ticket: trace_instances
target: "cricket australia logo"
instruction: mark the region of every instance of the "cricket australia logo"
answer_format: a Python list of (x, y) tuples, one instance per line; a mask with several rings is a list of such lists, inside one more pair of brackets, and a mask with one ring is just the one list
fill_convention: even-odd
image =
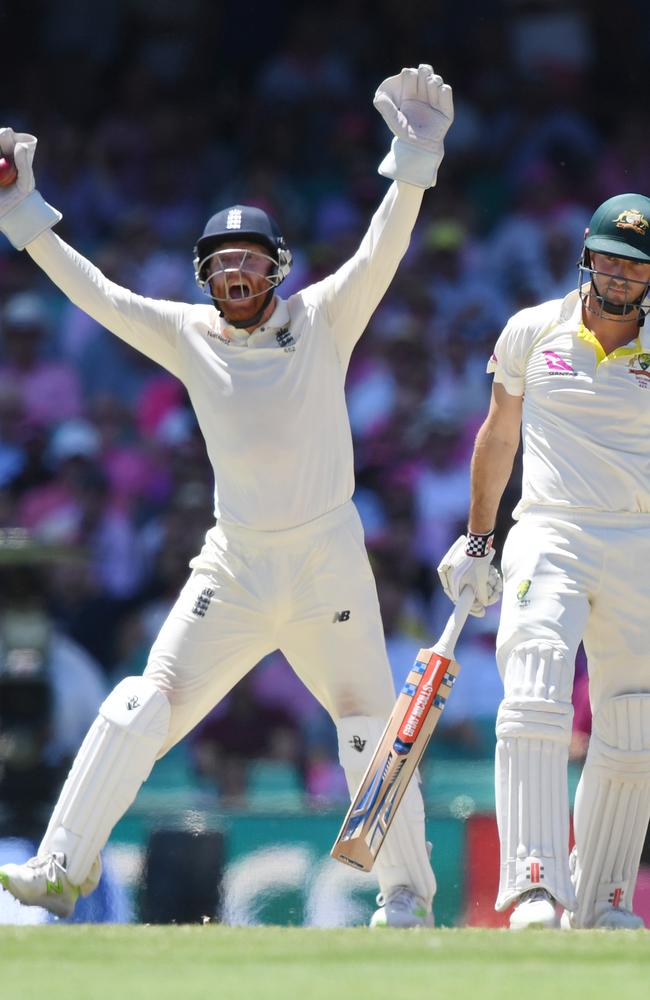
[(227, 216), (226, 223), (226, 228), (229, 230), (241, 229), (242, 221), (242, 213), (240, 209), (230, 209)]
[(626, 229), (630, 229), (642, 236), (646, 236), (650, 225), (642, 212), (636, 209), (628, 209), (620, 213), (618, 217), (613, 220), (617, 228)]
[(214, 590), (209, 588), (204, 588), (198, 596), (192, 609), (193, 614), (199, 617), (204, 617), (208, 609), (210, 601), (214, 595)]
[(358, 735), (354, 735), (349, 741), (350, 746), (355, 750), (360, 753), (362, 753), (366, 745), (367, 741), (363, 739)]
[(577, 373), (569, 362), (564, 359), (554, 351), (546, 350), (542, 352), (546, 362), (548, 371), (557, 375), (568, 375), (575, 376)]
[(519, 607), (526, 607), (530, 605), (530, 601), (527, 596), (529, 592), (532, 582), (530, 579), (525, 579), (519, 585), (516, 594), (516, 599)]
[(633, 357), (630, 362), (628, 373), (633, 375), (638, 385), (644, 388), (650, 387), (650, 353), (642, 353)]

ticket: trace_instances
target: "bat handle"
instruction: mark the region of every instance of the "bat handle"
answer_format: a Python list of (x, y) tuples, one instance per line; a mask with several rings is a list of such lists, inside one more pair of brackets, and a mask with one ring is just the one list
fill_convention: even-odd
[(457, 640), (475, 599), (473, 588), (467, 586), (464, 587), (441, 635), (434, 648), (438, 654), (448, 659), (452, 659)]

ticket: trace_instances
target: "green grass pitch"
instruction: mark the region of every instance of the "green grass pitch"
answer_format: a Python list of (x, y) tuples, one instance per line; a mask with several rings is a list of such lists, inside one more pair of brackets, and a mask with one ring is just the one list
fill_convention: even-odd
[(214, 1000), (396, 1000), (400, 998), (494, 1000), (582, 1000), (637, 1000), (650, 990), (650, 935), (646, 932), (519, 932), (471, 930), (370, 930), (363, 928), (328, 930), (271, 927), (255, 928), (228, 928), (217, 925), (168, 927), (154, 926), (52, 926), (27, 928), (7, 927), (0, 928), (0, 995), (3, 1000)]

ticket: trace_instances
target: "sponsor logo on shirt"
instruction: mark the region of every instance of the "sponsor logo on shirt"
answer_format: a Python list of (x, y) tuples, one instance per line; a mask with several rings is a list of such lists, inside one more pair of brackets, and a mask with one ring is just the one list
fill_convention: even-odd
[(569, 362), (564, 359), (554, 351), (546, 350), (542, 352), (546, 362), (548, 371), (555, 375), (568, 375), (575, 376), (577, 373)]
[(530, 600), (528, 599), (528, 595), (532, 582), (531, 578), (521, 581), (517, 589), (516, 597), (518, 606), (523, 608), (530, 605)]
[(632, 357), (629, 366), (628, 371), (635, 379), (638, 385), (645, 389), (650, 388), (650, 353), (642, 353)]
[(211, 329), (207, 329), (207, 336), (211, 338), (219, 340), (220, 342), (228, 345), (229, 346), (234, 346), (231, 340), (222, 335), (219, 331)]

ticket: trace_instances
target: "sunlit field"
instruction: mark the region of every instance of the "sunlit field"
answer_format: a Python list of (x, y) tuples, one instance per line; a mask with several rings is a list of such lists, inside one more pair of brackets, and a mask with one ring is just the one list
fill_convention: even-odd
[(650, 936), (645, 932), (525, 932), (516, 934), (490, 930), (369, 930), (365, 928), (326, 930), (289, 928), (234, 928), (219, 926), (51, 926), (34, 928), (2, 927), (0, 995), (5, 1000), (165, 1000), (255, 1000), (259, 998), (290, 1000), (383, 1000), (387, 998), (498, 998), (502, 1000), (559, 1000), (563, 998), (637, 998), (647, 995), (650, 978)]

